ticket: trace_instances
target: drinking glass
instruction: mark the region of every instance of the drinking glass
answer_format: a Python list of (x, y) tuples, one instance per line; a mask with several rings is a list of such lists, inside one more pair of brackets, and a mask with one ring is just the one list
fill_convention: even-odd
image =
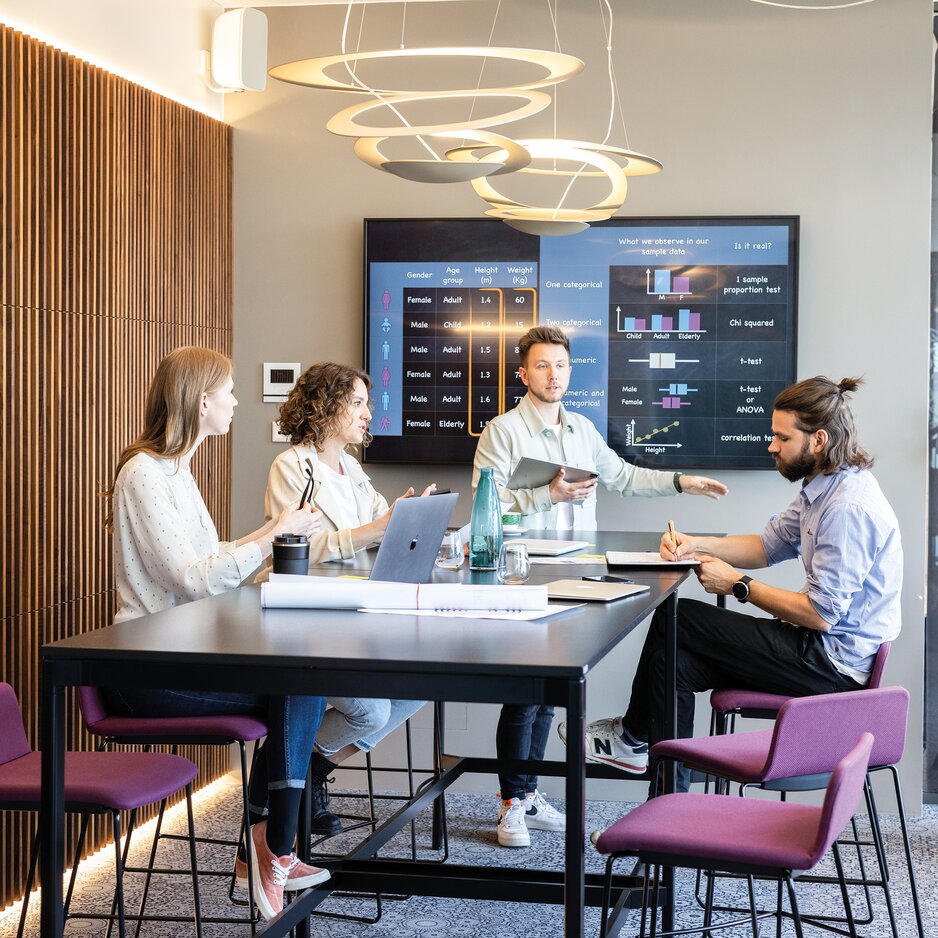
[(530, 560), (527, 551), (526, 545), (507, 542), (503, 544), (500, 550), (496, 570), (496, 575), (499, 581), (505, 584), (514, 585), (523, 584), (529, 579), (531, 568)]
[(436, 562), (437, 567), (453, 570), (460, 568), (464, 561), (464, 551), (459, 529), (455, 528), (446, 529)]

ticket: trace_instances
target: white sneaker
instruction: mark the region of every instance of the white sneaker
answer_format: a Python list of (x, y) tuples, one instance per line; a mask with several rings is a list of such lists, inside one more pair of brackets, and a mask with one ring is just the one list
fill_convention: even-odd
[(497, 837), (499, 845), (507, 847), (530, 847), (530, 838), (525, 820), (525, 803), (517, 798), (513, 798), (508, 801), (502, 801), (499, 807), (498, 814)]
[[(586, 761), (610, 765), (623, 771), (635, 774), (644, 774), (648, 767), (648, 743), (643, 743), (632, 747), (622, 739), (623, 726), (621, 717), (600, 719), (589, 724), (586, 728)], [(561, 722), (558, 726), (558, 733), (565, 744), (567, 740), (566, 724)]]
[(532, 829), (554, 831), (565, 831), (566, 825), (565, 815), (557, 810), (536, 790), (533, 794), (528, 792), (524, 800), (524, 806), (525, 810), (524, 819), (527, 828)]

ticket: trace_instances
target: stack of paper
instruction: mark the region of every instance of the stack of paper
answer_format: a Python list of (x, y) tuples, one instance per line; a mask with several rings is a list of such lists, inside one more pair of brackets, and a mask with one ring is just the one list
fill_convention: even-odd
[(663, 560), (657, 551), (607, 551), (605, 557), (608, 566), (636, 567), (645, 566), (661, 568), (679, 568), (684, 569), (695, 566), (699, 566), (700, 561), (694, 558), (687, 558), (675, 561)]
[(416, 584), (373, 581), (351, 581), (333, 577), (318, 577), (298, 575), (271, 574), (270, 579), (261, 585), (262, 605), (266, 608), (287, 608), (439, 610), (519, 611), (548, 609), (547, 585), (524, 585)]

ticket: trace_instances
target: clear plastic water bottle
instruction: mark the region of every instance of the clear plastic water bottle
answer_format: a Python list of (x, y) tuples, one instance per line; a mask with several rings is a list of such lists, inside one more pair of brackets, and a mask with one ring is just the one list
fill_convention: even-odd
[(501, 508), (493, 475), (493, 467), (481, 468), (480, 478), (475, 493), (471, 515), (470, 532), (469, 566), (473, 570), (495, 570), (503, 538), (502, 531)]

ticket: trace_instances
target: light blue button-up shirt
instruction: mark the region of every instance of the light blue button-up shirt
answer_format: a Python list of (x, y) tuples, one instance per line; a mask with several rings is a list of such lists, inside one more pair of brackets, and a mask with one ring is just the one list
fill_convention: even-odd
[(870, 471), (845, 467), (831, 475), (819, 475), (805, 485), (788, 508), (768, 521), (761, 538), (769, 566), (800, 556), (806, 571), (805, 591), (819, 616), (833, 627), (822, 635), (828, 655), (848, 673), (869, 674), (880, 643), (894, 640), (900, 632), (903, 559), (897, 518)]

